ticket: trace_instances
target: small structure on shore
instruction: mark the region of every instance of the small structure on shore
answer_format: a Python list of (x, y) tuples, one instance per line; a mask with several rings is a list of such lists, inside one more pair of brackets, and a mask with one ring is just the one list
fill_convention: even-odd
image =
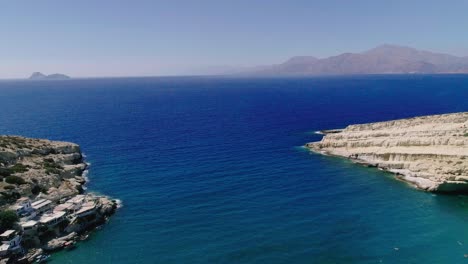
[(22, 220), (20, 221), (27, 221), (35, 217), (37, 214), (36, 212), (32, 206), (30, 199), (26, 197), (21, 197), (23, 198), (18, 199), (15, 205), (11, 206), (10, 209), (16, 212), (17, 216)]
[(41, 199), (37, 201), (32, 203), (32, 207), (36, 212), (38, 215), (43, 213), (51, 209), (52, 207), (52, 201), (44, 199)]
[(21, 222), (20, 225), (22, 230), (24, 234), (28, 235), (32, 235), (36, 233), (38, 225), (38, 222), (33, 220), (30, 220), (26, 222)]
[(10, 253), (16, 253), (21, 251), (22, 250), (21, 243), (21, 237), (16, 230), (8, 230), (1, 234), (0, 235), (0, 239), (2, 243), (0, 247), (0, 256), (4, 256)]
[(11, 206), (11, 209), (15, 211), (18, 215), (30, 213), (33, 210), (31, 202), (28, 197), (23, 197), (19, 199), (18, 199), (15, 205)]
[(95, 213), (96, 209), (96, 205), (95, 202), (91, 201), (84, 204), (83, 205), (80, 210), (76, 211), (74, 215), (77, 217), (84, 217)]
[(60, 223), (66, 219), (66, 212), (60, 211), (56, 212), (48, 213), (42, 215), (39, 221), (39, 223), (40, 223), (47, 226), (48, 227), (52, 227)]

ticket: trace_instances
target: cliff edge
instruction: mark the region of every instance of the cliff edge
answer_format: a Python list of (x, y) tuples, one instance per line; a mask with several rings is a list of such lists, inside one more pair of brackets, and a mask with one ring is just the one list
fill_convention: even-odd
[(44, 253), (74, 247), (76, 242), (87, 238), (87, 233), (93, 230), (97, 226), (104, 224), (115, 211), (119, 205), (118, 201), (106, 196), (92, 193), (85, 193), (86, 177), (85, 173), (88, 166), (85, 162), (79, 146), (73, 143), (21, 137), (17, 136), (0, 136), (0, 218), (4, 219), (0, 223), (0, 262), (15, 263), (30, 263), (44, 261), (49, 257)]
[(423, 190), (434, 192), (468, 192), (468, 112), (426, 116), (397, 120), (365, 124), (351, 125), (341, 130), (332, 130), (332, 134), (324, 131), (325, 135), (321, 141), (306, 144), (306, 147), (315, 152), (323, 154), (344, 157), (364, 165), (375, 167), (395, 173), (401, 179), (410, 183)]
[(85, 182), (83, 174), (87, 166), (83, 159), (79, 146), (73, 143), (28, 138), (16, 136), (0, 136), (0, 176), (2, 181), (0, 181), (0, 190), (2, 190), (0, 198), (0, 206), (8, 204), (17, 198), (24, 196), (32, 197), (39, 196), (55, 201), (81, 193), (83, 191), (82, 186)]

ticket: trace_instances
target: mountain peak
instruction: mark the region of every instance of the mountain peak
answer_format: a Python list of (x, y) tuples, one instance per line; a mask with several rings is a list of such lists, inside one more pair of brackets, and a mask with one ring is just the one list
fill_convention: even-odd
[(392, 44), (383, 44), (364, 52), (364, 54), (366, 54), (378, 52), (419, 52), (418, 50), (407, 46), (396, 45)]
[(375, 49), (415, 49), (408, 46), (392, 44), (384, 43), (386, 44), (382, 44), (374, 48)]
[(286, 61), (285, 63), (294, 64), (299, 64), (315, 62), (315, 61), (319, 60), (318, 58), (311, 56), (295, 56)]
[(359, 74), (395, 74), (418, 73), (468, 73), (468, 58), (464, 58), (451, 55), (420, 50), (411, 47), (388, 44), (383, 44), (367, 51), (360, 53), (344, 53), (326, 58), (318, 59), (314, 57), (304, 56), (294, 57), (281, 64), (271, 66), (261, 71), (257, 71), (256, 74), (273, 75), (336, 75)]

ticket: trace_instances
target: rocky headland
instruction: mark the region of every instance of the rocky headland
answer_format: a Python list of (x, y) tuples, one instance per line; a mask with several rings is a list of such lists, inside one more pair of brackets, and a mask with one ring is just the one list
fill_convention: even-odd
[(398, 178), (412, 184), (420, 189), (433, 192), (468, 192), (468, 112), (416, 117), (405, 119), (365, 124), (350, 125), (344, 129), (324, 130), (322, 141), (305, 144), (310, 150), (321, 154), (344, 157), (363, 165), (379, 168), (396, 174)]
[(1, 243), (0, 250), (0, 259), (28, 263), (34, 261), (36, 256), (44, 251), (54, 251), (71, 245), (82, 236), (86, 236), (86, 232), (103, 223), (113, 214), (118, 206), (118, 202), (106, 196), (85, 192), (86, 174), (88, 166), (85, 162), (79, 146), (73, 143), (28, 138), (16, 136), (0, 136), (0, 234)]

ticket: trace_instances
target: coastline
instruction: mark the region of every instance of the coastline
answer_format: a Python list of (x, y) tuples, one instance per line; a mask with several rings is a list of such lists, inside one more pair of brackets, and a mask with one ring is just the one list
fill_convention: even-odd
[(408, 183), (419, 189), (432, 192), (463, 193), (468, 192), (468, 112), (418, 117), (373, 123), (354, 125), (350, 125), (344, 129), (320, 130), (324, 136), (321, 141), (308, 143), (304, 146), (317, 154), (346, 158), (359, 165), (377, 168), (394, 174), (397, 179)]
[(34, 139), (15, 136), (0, 136), (0, 170), (3, 190), (0, 197), (2, 214), (16, 214), (15, 222), (8, 226), (1, 226), (3, 232), (0, 236), (3, 247), (0, 247), (0, 263), (30, 263), (47, 260), (48, 254), (65, 248), (70, 249), (75, 247), (77, 241), (85, 240), (89, 234), (98, 227), (106, 223), (121, 205), (120, 201), (107, 196), (87, 191), (86, 185), (89, 181), (87, 176), (90, 164), (85, 161), (85, 157), (81, 152), (79, 146), (73, 143)]
[(358, 159), (330, 153), (323, 151), (317, 150), (306, 145), (304, 147), (309, 150), (309, 151), (320, 155), (338, 158), (346, 159), (350, 161), (355, 164), (369, 168), (373, 168), (393, 174), (395, 179), (404, 182), (408, 184), (416, 189), (423, 190), (428, 190), (425, 185), (420, 184), (421, 180), (415, 177), (411, 177), (408, 171), (406, 175), (405, 172), (397, 171), (392, 170), (385, 167), (379, 166), (378, 164), (361, 159)]

